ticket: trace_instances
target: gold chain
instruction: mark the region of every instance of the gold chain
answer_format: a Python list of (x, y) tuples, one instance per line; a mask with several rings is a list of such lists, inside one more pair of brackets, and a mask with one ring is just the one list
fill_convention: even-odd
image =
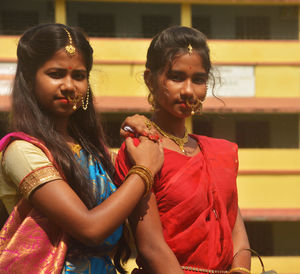
[(180, 138), (168, 133), (163, 130), (156, 124), (152, 121), (153, 126), (165, 137), (170, 139), (176, 143), (179, 147), (183, 153), (185, 153), (184, 146), (188, 141), (188, 133), (186, 129), (185, 130), (185, 134), (183, 138)]

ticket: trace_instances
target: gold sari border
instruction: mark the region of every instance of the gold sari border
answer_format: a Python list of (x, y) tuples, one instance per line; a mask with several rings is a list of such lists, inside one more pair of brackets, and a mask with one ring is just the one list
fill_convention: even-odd
[(24, 198), (28, 199), (33, 190), (34, 190), (39, 186), (48, 182), (55, 180), (62, 180), (61, 176), (57, 170), (53, 165), (49, 165), (34, 170), (24, 177), (21, 182), (19, 186), (19, 191), (22, 195)]

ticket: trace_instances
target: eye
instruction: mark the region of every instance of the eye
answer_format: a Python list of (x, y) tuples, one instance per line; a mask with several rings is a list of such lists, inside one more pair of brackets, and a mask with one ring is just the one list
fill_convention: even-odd
[(49, 76), (54, 79), (59, 79), (64, 77), (65, 76), (65, 72), (61, 70), (55, 70), (47, 72), (48, 76)]
[(87, 76), (85, 72), (81, 71), (74, 71), (72, 74), (72, 78), (78, 81), (80, 81), (85, 80)]
[(192, 79), (193, 83), (198, 84), (205, 84), (207, 81), (208, 80), (206, 75), (195, 75)]
[(185, 78), (183, 74), (176, 72), (172, 72), (172, 71), (167, 74), (168, 79), (173, 80), (171, 81), (179, 82), (184, 81)]
[(193, 79), (193, 82), (196, 84), (202, 84), (206, 83), (206, 79), (205, 78), (197, 77)]

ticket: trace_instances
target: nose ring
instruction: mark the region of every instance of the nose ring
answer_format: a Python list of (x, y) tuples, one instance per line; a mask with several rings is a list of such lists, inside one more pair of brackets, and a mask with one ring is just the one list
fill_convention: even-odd
[(198, 113), (199, 114), (201, 114), (202, 110), (202, 105), (203, 101), (198, 98), (197, 99), (192, 101), (192, 102), (188, 100), (187, 99), (186, 104), (191, 110), (191, 114), (192, 116)]

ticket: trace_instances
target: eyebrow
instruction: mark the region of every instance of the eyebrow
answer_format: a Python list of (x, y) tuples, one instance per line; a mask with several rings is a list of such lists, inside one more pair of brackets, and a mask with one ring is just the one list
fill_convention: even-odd
[[(180, 70), (175, 70), (171, 69), (167, 72), (170, 73), (179, 73), (184, 74), (186, 73)], [(195, 72), (194, 74), (202, 76), (208, 77), (208, 73), (204, 72)]]
[[(46, 70), (48, 71), (55, 70), (62, 71), (66, 71), (69, 69), (64, 68), (52, 67)], [(83, 69), (78, 69), (76, 70), (77, 69), (71, 71), (78, 72), (87, 73), (87, 70)]]

